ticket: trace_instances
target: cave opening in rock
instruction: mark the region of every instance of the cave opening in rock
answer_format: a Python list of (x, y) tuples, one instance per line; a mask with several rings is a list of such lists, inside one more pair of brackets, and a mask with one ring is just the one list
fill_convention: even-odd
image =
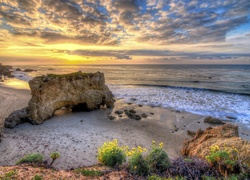
[(76, 105), (72, 105), (72, 103), (69, 103), (69, 105), (66, 105), (59, 109), (55, 111), (54, 115), (61, 115), (66, 114), (70, 112), (76, 112), (89, 111), (89, 110), (86, 103), (81, 103)]
[(86, 103), (81, 103), (73, 106), (71, 106), (72, 112), (78, 112), (85, 111), (89, 111), (89, 110)]

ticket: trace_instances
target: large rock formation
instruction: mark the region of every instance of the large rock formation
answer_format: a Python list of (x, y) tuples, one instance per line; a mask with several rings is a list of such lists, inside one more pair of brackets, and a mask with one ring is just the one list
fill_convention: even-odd
[(0, 79), (1, 81), (2, 76), (12, 77), (10, 69), (12, 69), (12, 66), (8, 66), (0, 64)]
[(227, 148), (224, 150), (229, 150), (229, 151), (235, 148), (237, 149), (238, 153), (238, 158), (242, 160), (242, 162), (241, 163), (245, 165), (248, 169), (249, 171), (250, 165), (250, 143), (245, 140), (241, 139), (238, 134), (238, 127), (237, 125), (233, 125), (229, 123), (230, 124), (226, 124), (212, 128), (210, 127), (205, 130), (206, 131), (198, 130), (195, 136), (190, 140), (186, 140), (183, 147), (182, 152), (184, 156), (205, 158), (210, 152), (211, 145), (212, 146), (217, 145), (218, 147)]
[[(105, 86), (104, 74), (99, 72), (86, 74), (81, 72), (69, 74), (63, 75), (56, 75), (52, 74), (45, 76), (36, 77), (32, 79), (29, 83), (32, 95), (32, 98), (29, 103), (27, 110), (21, 110), (14, 112), (6, 119), (5, 123), (5, 127), (9, 127), (12, 128), (20, 123), (24, 121), (29, 121), (33, 124), (41, 124), (46, 120), (52, 117), (55, 112), (63, 107), (70, 107), (74, 111), (87, 111), (99, 109), (100, 107), (105, 105), (109, 108), (113, 107), (114, 103), (113, 95), (106, 85)], [(25, 111), (28, 113), (25, 116)]]

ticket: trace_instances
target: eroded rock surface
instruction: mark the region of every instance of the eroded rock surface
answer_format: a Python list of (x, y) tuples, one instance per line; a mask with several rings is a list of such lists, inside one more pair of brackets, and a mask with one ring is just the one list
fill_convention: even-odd
[(5, 122), (4, 126), (7, 128), (13, 128), (19, 124), (21, 124), (21, 123), (29, 121), (28, 108), (26, 107), (27, 108), (23, 108), (23, 109), (12, 112), (5, 120)]
[(9, 127), (12, 128), (17, 125), (27, 120), (33, 124), (42, 124), (46, 120), (50, 118), (54, 115), (55, 111), (60, 109), (63, 107), (70, 107), (74, 111), (89, 111), (98, 109), (102, 106), (107, 106), (105, 107), (110, 108), (114, 106), (114, 101), (113, 96), (111, 92), (105, 84), (104, 74), (99, 72), (86, 74), (87, 73), (78, 72), (70, 74), (62, 75), (56, 75), (52, 74), (45, 76), (36, 77), (29, 81), (32, 97), (26, 110), (27, 114), (23, 113), (24, 111), (20, 110), (12, 113), (5, 121), (5, 127)]
[(199, 130), (196, 133), (194, 137), (190, 140), (186, 140), (183, 147), (182, 152), (184, 156), (205, 158), (210, 152), (210, 147), (214, 145), (216, 145), (219, 147), (226, 147), (228, 150), (236, 148), (239, 153), (238, 152), (239, 159), (243, 160), (242, 162), (250, 168), (250, 143), (247, 141), (240, 138), (238, 134), (238, 127), (239, 126), (228, 123), (221, 126), (218, 126), (214, 128), (209, 127), (205, 131)]

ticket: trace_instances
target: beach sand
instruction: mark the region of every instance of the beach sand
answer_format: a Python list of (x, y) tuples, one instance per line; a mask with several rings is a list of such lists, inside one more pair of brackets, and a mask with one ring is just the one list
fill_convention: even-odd
[[(145, 147), (149, 150), (153, 139), (157, 143), (164, 142), (164, 147), (171, 159), (180, 156), (180, 151), (182, 148), (183, 143), (186, 138), (191, 138), (187, 134), (187, 130), (197, 131), (199, 128), (204, 129), (210, 125), (203, 123), (204, 116), (157, 107), (141, 106), (134, 104), (127, 104), (121, 99), (116, 101), (114, 109), (104, 109), (88, 112), (81, 112), (73, 113), (66, 110), (61, 110), (57, 111), (54, 117), (40, 125), (33, 125), (26, 123), (20, 125), (13, 129), (3, 128), (3, 138), (0, 144), (0, 165), (14, 165), (19, 159), (28, 154), (33, 153), (42, 153), (49, 162), (51, 161), (49, 157), (50, 153), (55, 152), (59, 152), (61, 156), (54, 164), (55, 168), (60, 169), (68, 169), (94, 165), (98, 163), (96, 158), (97, 154), (97, 150), (104, 142), (109, 140), (118, 139), (121, 145), (127, 145), (130, 147), (140, 146)], [(28, 102), (31, 99), (30, 90), (16, 89), (0, 86), (0, 110), (1, 124), (3, 124), (5, 118), (13, 111), (27, 106)], [(113, 112), (117, 110), (126, 110), (134, 109), (139, 114), (146, 113), (148, 117), (138, 121), (129, 118), (123, 113), (121, 118)], [(240, 135), (249, 140), (249, 135), (247, 136), (249, 129), (240, 125)], [(108, 118), (109, 115), (116, 116), (113, 121)]]

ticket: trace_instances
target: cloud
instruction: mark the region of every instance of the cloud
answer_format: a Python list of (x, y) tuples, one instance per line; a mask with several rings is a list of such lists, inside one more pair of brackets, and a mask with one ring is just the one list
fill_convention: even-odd
[[(140, 44), (150, 46), (154, 46), (189, 45), (203, 43), (225, 43), (229, 33), (245, 24), (249, 23), (249, 18), (250, 0), (209, 1), (187, 0), (175, 1), (177, 0), (75, 0), (2, 0), (0, 3), (0, 18), (1, 28), (5, 29), (10, 35), (9, 37), (22, 39), (25, 43), (38, 44), (33, 42), (29, 42), (23, 37), (34, 38), (45, 44), (51, 44), (74, 43), (84, 45), (113, 46), (121, 46), (129, 44)], [(148, 54), (161, 56), (171, 52), (154, 51), (150, 52), (146, 51), (142, 52), (136, 51), (113, 52), (112, 56), (122, 59), (127, 59), (139, 55), (148, 56)], [(234, 40), (235, 44), (240, 44)], [(239, 41), (244, 39), (238, 38)], [(87, 52), (80, 52), (85, 54)]]

